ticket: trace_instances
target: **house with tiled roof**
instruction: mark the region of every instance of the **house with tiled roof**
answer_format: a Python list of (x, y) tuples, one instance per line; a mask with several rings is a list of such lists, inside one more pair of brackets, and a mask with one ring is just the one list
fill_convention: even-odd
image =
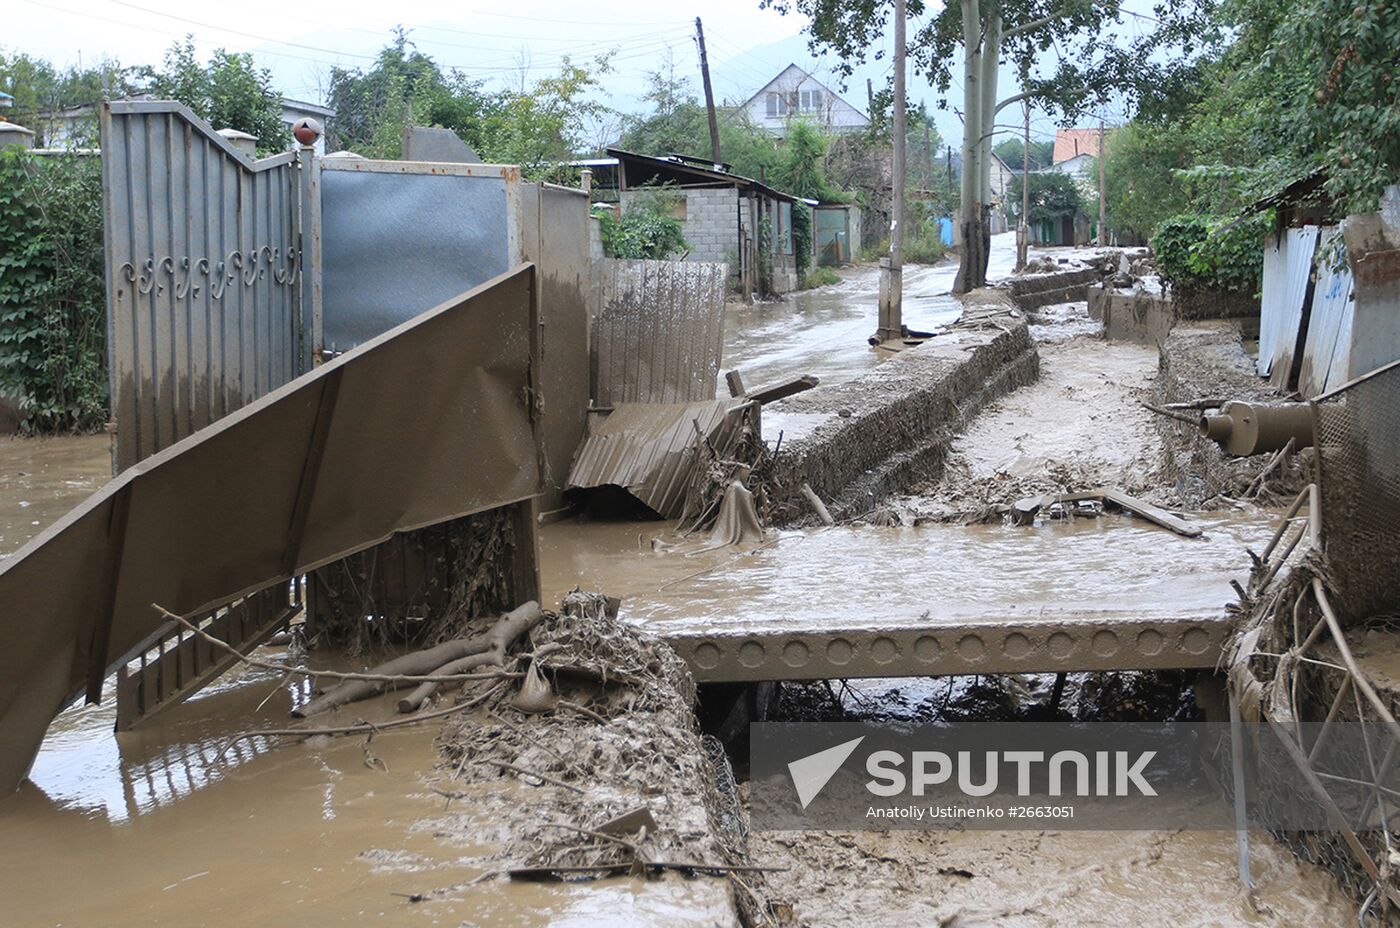
[(1094, 159), (1098, 158), (1101, 133), (1098, 128), (1062, 128), (1057, 130), (1050, 169), (1064, 173), (1082, 176), (1090, 171)]

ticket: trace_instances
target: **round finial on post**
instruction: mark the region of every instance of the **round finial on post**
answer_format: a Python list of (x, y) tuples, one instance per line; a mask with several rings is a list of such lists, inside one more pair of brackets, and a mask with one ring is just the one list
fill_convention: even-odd
[(308, 117), (304, 117), (297, 120), (292, 127), (292, 133), (297, 142), (303, 146), (311, 148), (323, 134), (324, 130), (322, 125), (318, 120)]

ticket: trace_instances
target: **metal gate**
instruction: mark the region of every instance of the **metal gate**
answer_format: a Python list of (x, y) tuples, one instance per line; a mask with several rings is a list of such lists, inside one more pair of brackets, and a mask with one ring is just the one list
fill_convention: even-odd
[(116, 431), (113, 468), (117, 473), (286, 383), (309, 368), (309, 352), (303, 350), (301, 298), (304, 281), (300, 232), (301, 175), (297, 151), (254, 161), (244, 155), (184, 106), (174, 102), (105, 102), (101, 119), (108, 311), (109, 378)]

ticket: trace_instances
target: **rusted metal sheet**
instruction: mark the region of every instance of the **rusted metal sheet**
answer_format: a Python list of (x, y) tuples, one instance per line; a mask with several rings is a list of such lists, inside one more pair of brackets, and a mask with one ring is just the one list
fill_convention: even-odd
[(110, 387), (116, 431), (114, 468), (119, 472), (291, 380), (309, 365), (302, 348), (301, 290), (303, 282), (299, 227), (299, 184), (297, 154), (291, 152), (256, 161), (238, 152), (210, 126), (177, 102), (104, 102), (101, 117)]
[(535, 497), (541, 490), (541, 450), (537, 440), (533, 359), (538, 351), (535, 268), (526, 264), (393, 329), (128, 469), (73, 511), (0, 564), (0, 656), (0, 790), (12, 790), (27, 771), (52, 716), (84, 691), (98, 697), (105, 674), (142, 651), (165, 624), (152, 610), (152, 602), (186, 616), (209, 611), (406, 531)]
[(1261, 300), (1261, 324), (1258, 363), (1258, 371), (1261, 376), (1270, 376), (1278, 387), (1286, 389), (1294, 358), (1299, 346), (1303, 313), (1313, 269), (1313, 259), (1319, 235), (1318, 226), (1284, 229), (1281, 236), (1271, 236), (1265, 247)]
[(608, 407), (626, 403), (674, 403), (713, 399), (722, 358), (723, 314), (728, 276), (726, 265), (713, 263), (605, 259), (598, 264), (592, 333), (593, 395), (596, 406)]
[(1351, 272), (1340, 247), (1340, 240), (1335, 226), (1323, 230), (1319, 247), (1320, 262), (1309, 315), (1308, 326), (1297, 390), (1305, 397), (1313, 397), (1341, 385), (1349, 378), (1349, 362), (1354, 306), (1354, 286)]
[(724, 448), (742, 426), (748, 401), (728, 399), (686, 404), (625, 404), (617, 407), (595, 427), (578, 452), (567, 485), (572, 490), (614, 485), (626, 489), (655, 512), (672, 519), (680, 516), (698, 456), (698, 443), (702, 436), (717, 448)]

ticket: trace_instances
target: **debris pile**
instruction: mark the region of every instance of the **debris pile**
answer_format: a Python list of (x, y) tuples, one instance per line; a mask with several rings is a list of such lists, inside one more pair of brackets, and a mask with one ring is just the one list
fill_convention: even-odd
[[(504, 842), (495, 859), (516, 879), (584, 879), (618, 874), (672, 871), (723, 876), (731, 882), (735, 904), (747, 924), (765, 924), (761, 869), (748, 864), (746, 829), (728, 762), (721, 749), (703, 739), (693, 712), (695, 684), (683, 661), (665, 644), (645, 637), (617, 620), (617, 600), (575, 590), (565, 598), (561, 614), (549, 614), (529, 632), (529, 669), (519, 694), (505, 688), (447, 725), (440, 739), (446, 778), (437, 791), (450, 799), (468, 796), (504, 817)], [(538, 789), (529, 803), (487, 791), (505, 776)]]

